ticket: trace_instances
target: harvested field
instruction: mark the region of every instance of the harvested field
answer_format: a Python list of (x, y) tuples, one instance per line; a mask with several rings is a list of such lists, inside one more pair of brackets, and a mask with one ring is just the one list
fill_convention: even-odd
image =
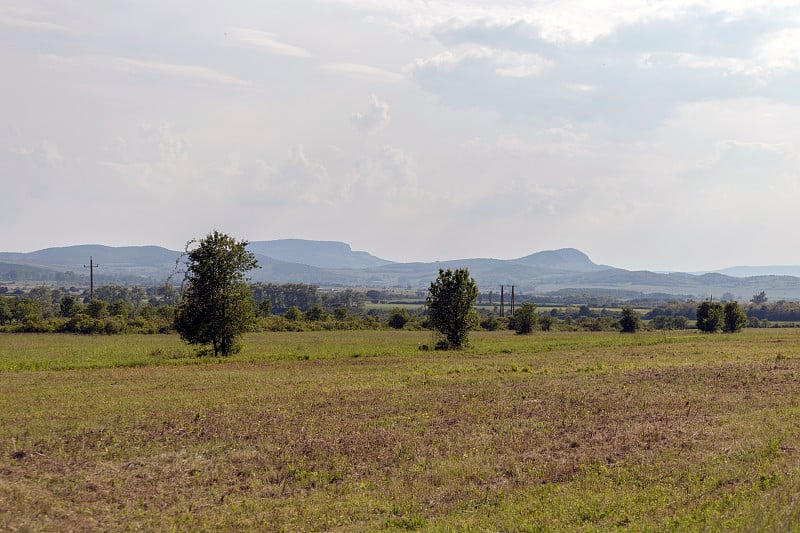
[[(168, 530), (190, 531), (561, 530), (790, 530), (800, 524), (800, 332), (793, 330), (756, 331), (740, 335), (543, 333), (525, 337), (504, 333), (479, 333), (465, 352), (425, 352), (416, 347), (431, 340), (425, 332), (365, 332), (254, 334), (246, 339), (247, 350), (226, 361), (200, 361), (174, 337), (78, 338), (52, 335), (0, 337), (0, 428), (0, 529), (15, 531)], [(48, 368), (42, 349), (57, 353), (60, 339), (68, 339), (70, 354), (57, 355), (60, 370), (10, 371), (32, 357)], [(140, 338), (148, 345), (139, 357), (151, 363), (126, 366), (122, 343), (133, 347)], [(100, 353), (86, 366), (81, 358), (81, 341)]]

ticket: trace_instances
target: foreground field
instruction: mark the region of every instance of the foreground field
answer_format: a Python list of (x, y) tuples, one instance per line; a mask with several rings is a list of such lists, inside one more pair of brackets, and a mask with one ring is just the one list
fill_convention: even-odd
[(504, 333), (476, 334), (471, 349), (453, 354), (418, 350), (431, 342), (430, 334), (415, 332), (359, 332), (260, 334), (247, 338), (245, 351), (229, 360), (198, 359), (173, 336), (83, 337), (36, 335), (0, 335), (0, 530), (41, 531), (138, 530), (221, 531), (258, 530), (313, 531), (426, 530), (430, 531), (677, 530), (800, 530), (800, 331), (757, 330), (734, 336), (679, 334), (539, 334), (527, 338)]

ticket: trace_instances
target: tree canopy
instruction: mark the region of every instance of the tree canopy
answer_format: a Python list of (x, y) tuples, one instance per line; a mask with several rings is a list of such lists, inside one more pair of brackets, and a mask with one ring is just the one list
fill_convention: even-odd
[(636, 333), (641, 327), (641, 321), (638, 313), (630, 307), (624, 307), (622, 310), (620, 321), (621, 332), (626, 333)]
[(467, 344), (468, 337), (468, 331), (473, 324), (478, 321), (474, 309), (474, 303), (478, 294), (478, 289), (474, 279), (470, 278), (468, 269), (456, 269), (455, 271), (440, 269), (437, 279), (431, 283), (426, 301), (426, 305), (429, 311), (431, 325), (444, 336), (444, 340), (439, 343), (439, 347), (448, 348), (460, 348)]
[(521, 305), (516, 311), (511, 321), (514, 329), (517, 334), (531, 334), (538, 323), (538, 316), (536, 312), (536, 308), (534, 304), (529, 302)]
[(696, 325), (699, 330), (704, 332), (711, 333), (718, 332), (723, 328), (724, 322), (724, 313), (722, 305), (715, 302), (705, 301), (698, 306), (696, 314), (697, 320)]
[(247, 241), (238, 241), (223, 233), (213, 231), (197, 243), (191, 251), (187, 245), (187, 264), (183, 298), (176, 311), (175, 328), (187, 343), (211, 345), (214, 355), (228, 356), (238, 349), (236, 339), (249, 328), (255, 318), (252, 294), (246, 282), (245, 273), (258, 267), (254, 254), (246, 249)]

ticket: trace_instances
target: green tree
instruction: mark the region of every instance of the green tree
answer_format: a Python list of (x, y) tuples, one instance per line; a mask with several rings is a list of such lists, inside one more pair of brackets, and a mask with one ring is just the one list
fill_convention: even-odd
[(305, 319), (311, 321), (320, 321), (325, 319), (326, 315), (323, 307), (319, 304), (315, 304), (304, 313)]
[(634, 333), (641, 328), (641, 321), (638, 313), (629, 307), (623, 307), (620, 320), (621, 332), (626, 333)]
[(183, 339), (190, 344), (211, 345), (215, 356), (228, 356), (237, 350), (236, 338), (248, 330), (255, 319), (253, 299), (245, 278), (245, 273), (258, 267), (254, 254), (246, 249), (247, 241), (238, 241), (223, 233), (213, 231), (197, 243), (196, 247), (190, 250), (191, 242), (187, 246), (187, 261), (183, 299), (177, 307), (175, 315), (175, 328)]
[(755, 305), (761, 305), (767, 302), (768, 299), (766, 295), (765, 291), (761, 291), (760, 293), (756, 294), (752, 297), (750, 301)]
[(395, 307), (392, 311), (388, 321), (389, 326), (395, 329), (402, 329), (410, 319), (408, 312), (404, 308)]
[(724, 322), (723, 331), (727, 333), (733, 333), (740, 332), (747, 324), (747, 316), (736, 301), (732, 301), (725, 304), (724, 309)]
[(133, 313), (133, 309), (131, 305), (127, 301), (123, 300), (118, 300), (108, 305), (108, 310), (110, 315), (126, 319)]
[(705, 301), (698, 306), (696, 313), (697, 320), (696, 325), (698, 330), (709, 333), (713, 333), (721, 330), (724, 325), (724, 312), (721, 304), (713, 302)]
[(86, 313), (91, 317), (97, 319), (102, 319), (108, 315), (108, 311), (106, 302), (101, 300), (96, 299), (92, 299), (86, 306)]
[(438, 345), (443, 348), (460, 348), (467, 344), (468, 336), (468, 331), (477, 321), (477, 316), (474, 310), (474, 304), (479, 290), (474, 279), (470, 278), (468, 269), (456, 269), (455, 271), (440, 269), (437, 279), (431, 283), (426, 301), (426, 305), (429, 311), (430, 322), (434, 329), (441, 333), (445, 339)]
[(517, 334), (531, 334), (536, 327), (538, 322), (538, 316), (536, 312), (536, 306), (532, 303), (524, 303), (516, 310), (513, 319), (513, 328)]
[(0, 325), (10, 322), (13, 316), (11, 306), (8, 299), (0, 295)]
[(291, 306), (284, 314), (284, 316), (287, 320), (296, 321), (300, 320), (303, 316), (302, 310), (295, 306)]
[(75, 297), (70, 295), (67, 295), (62, 297), (60, 305), (60, 312), (61, 316), (67, 318), (71, 318), (75, 316), (82, 311), (82, 306)]
[(271, 313), (271, 303), (269, 299), (264, 299), (258, 303), (257, 312), (258, 316), (263, 317), (269, 317)]

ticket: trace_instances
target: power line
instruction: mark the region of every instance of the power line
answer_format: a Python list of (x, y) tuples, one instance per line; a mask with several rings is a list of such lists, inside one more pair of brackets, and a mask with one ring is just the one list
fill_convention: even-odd
[(99, 265), (93, 263), (93, 259), (91, 255), (90, 257), (90, 262), (88, 266), (84, 264), (84, 268), (89, 268), (90, 270), (90, 300), (93, 300), (93, 287), (94, 289), (93, 275), (94, 269), (99, 267)]

